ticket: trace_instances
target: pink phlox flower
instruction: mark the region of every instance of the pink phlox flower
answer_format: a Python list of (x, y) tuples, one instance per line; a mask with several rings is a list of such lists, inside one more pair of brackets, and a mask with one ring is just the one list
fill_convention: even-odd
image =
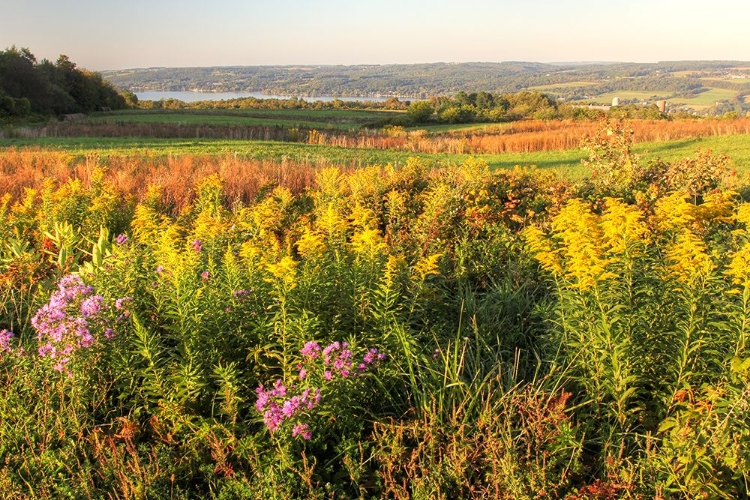
[(276, 403), (271, 403), (267, 409), (264, 414), (264, 422), (267, 427), (272, 433), (276, 431), (280, 425), (284, 418), (282, 413), (279, 407)]
[(270, 398), (269, 393), (264, 390), (264, 386), (260, 385), (256, 390), (258, 397), (255, 406), (258, 411), (261, 412), (265, 409), (269, 402)]
[(316, 358), (321, 349), (320, 345), (316, 342), (312, 341), (308, 341), (300, 352), (302, 355), (308, 357), (312, 359)]
[(120, 310), (124, 308), (127, 303), (132, 302), (132, 297), (122, 297), (115, 300), (115, 308), (116, 310)]
[(341, 348), (341, 344), (339, 341), (335, 341), (329, 345), (323, 350), (323, 354), (327, 356), (330, 356), (333, 351), (342, 349)]
[(301, 401), (299, 396), (294, 396), (284, 402), (282, 408), (282, 412), (285, 417), (290, 418), (299, 410)]
[(103, 297), (100, 295), (94, 295), (86, 298), (81, 304), (81, 313), (84, 318), (95, 317), (105, 306)]
[(197, 240), (194, 240), (191, 246), (192, 246), (193, 250), (199, 253), (202, 251), (202, 241), (199, 239), (195, 239)]
[(326, 381), (328, 381), (332, 380), (333, 376), (332, 372), (328, 370), (326, 370), (325, 372), (324, 370), (323, 376)]
[(278, 397), (285, 397), (287, 393), (287, 389), (284, 385), (282, 380), (280, 379), (276, 379), (278, 380), (274, 383), (274, 387), (272, 391), (271, 390), (271, 395)]
[(11, 331), (3, 328), (0, 332), (0, 350), (5, 351), (11, 351), (12, 349), (10, 344), (11, 340), (15, 335)]
[(293, 427), (292, 434), (293, 437), (300, 436), (306, 440), (310, 440), (312, 436), (311, 432), (308, 424), (298, 424)]

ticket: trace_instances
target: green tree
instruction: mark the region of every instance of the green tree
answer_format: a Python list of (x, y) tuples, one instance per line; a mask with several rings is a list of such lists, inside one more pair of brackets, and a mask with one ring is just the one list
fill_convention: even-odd
[(418, 123), (424, 123), (431, 117), (434, 112), (434, 108), (430, 102), (426, 101), (416, 101), (409, 106), (407, 110), (407, 115), (413, 122)]

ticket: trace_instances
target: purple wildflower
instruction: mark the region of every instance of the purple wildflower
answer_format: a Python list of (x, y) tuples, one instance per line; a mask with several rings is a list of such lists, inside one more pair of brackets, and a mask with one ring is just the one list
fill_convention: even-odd
[(155, 271), (157, 274), (161, 274), (164, 270), (164, 267), (160, 265), (158, 265), (155, 270)]
[(309, 429), (309, 425), (305, 424), (298, 424), (293, 427), (292, 434), (293, 437), (300, 436), (306, 440), (311, 440), (312, 434)]
[(195, 239), (197, 240), (194, 240), (191, 246), (192, 246), (193, 250), (199, 253), (202, 252), (202, 241), (199, 239)]
[(299, 372), (299, 377), (300, 379), (304, 379), (307, 375), (307, 369), (306, 371), (303, 367)]
[(115, 309), (117, 310), (122, 310), (126, 303), (133, 301), (132, 297), (123, 297), (115, 300)]
[(116, 237), (116, 243), (121, 246), (125, 244), (128, 240), (127, 234), (126, 236), (125, 234), (121, 234)]
[(0, 332), (0, 351), (11, 351), (12, 349), (10, 342), (14, 335), (12, 332), (6, 329), (2, 329)]
[(312, 359), (316, 358), (321, 350), (321, 348), (319, 344), (313, 341), (310, 341), (305, 344), (304, 348), (299, 351), (304, 356), (308, 357)]
[(273, 433), (277, 430), (284, 418), (284, 416), (279, 407), (276, 403), (270, 403), (268, 410), (265, 411), (264, 416), (264, 422), (269, 430)]
[(300, 396), (295, 396), (283, 402), (282, 411), (283, 415), (287, 418), (291, 418), (300, 408)]
[(201, 277), (203, 280), (207, 280), (210, 278), (210, 274), (209, 271), (206, 270), (201, 273)]
[(102, 296), (98, 295), (94, 295), (86, 298), (81, 304), (81, 313), (84, 318), (95, 317), (102, 309), (104, 300)]
[(248, 297), (252, 292), (252, 290), (248, 290), (240, 289), (234, 291), (233, 294), (234, 297), (239, 300), (242, 300)]

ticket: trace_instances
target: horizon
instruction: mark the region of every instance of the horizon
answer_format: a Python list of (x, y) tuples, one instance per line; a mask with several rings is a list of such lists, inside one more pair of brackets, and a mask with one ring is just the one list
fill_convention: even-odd
[(120, 68), (110, 68), (95, 71), (108, 72), (167, 69), (199, 69), (222, 68), (266, 67), (301, 68), (308, 67), (315, 68), (328, 67), (387, 66), (409, 66), (430, 65), (493, 64), (516, 63), (524, 63), (566, 66), (584, 66), (630, 64), (659, 64), (693, 62), (721, 62), (750, 64), (750, 60), (704, 59), (683, 59), (681, 60), (666, 60), (651, 62), (618, 60), (614, 61), (542, 61), (520, 60), (488, 61), (446, 61), (399, 63), (363, 63), (341, 64), (293, 64), (242, 64), (195, 66), (151, 66)]
[(110, 1), (81, 0), (70, 6), (53, 0), (9, 0), (4, 10), (9, 21), (0, 34), (0, 48), (26, 47), (39, 59), (55, 61), (60, 54), (65, 54), (80, 67), (95, 71), (118, 71), (127, 69), (262, 66), (360, 66), (485, 62), (537, 62), (549, 64), (655, 63), (665, 61), (749, 61), (750, 53), (740, 20), (750, 18), (750, 4), (736, 0), (716, 0), (709, 9), (696, 0), (655, 2), (633, 0), (626, 5), (605, 5), (589, 0), (546, 0), (491, 2), (484, 0), (466, 0), (460, 4), (446, 0), (388, 0), (350, 4), (340, 0), (331, 0), (314, 5), (300, 0), (283, 0), (272, 4), (231, 0), (218, 0), (208, 5), (195, 0), (150, 2), (134, 0), (125, 7)]

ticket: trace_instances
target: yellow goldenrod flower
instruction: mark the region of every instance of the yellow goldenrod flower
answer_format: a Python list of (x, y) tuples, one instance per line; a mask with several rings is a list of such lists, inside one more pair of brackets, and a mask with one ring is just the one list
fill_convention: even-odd
[(347, 220), (341, 216), (332, 203), (329, 203), (320, 215), (316, 221), (317, 228), (326, 234), (328, 238), (335, 238), (345, 232), (348, 226)]
[(323, 237), (306, 227), (301, 237), (297, 240), (296, 244), (297, 250), (303, 258), (309, 258), (320, 255), (327, 249)]
[(600, 219), (600, 224), (605, 245), (609, 254), (614, 258), (619, 258), (631, 250), (633, 243), (643, 242), (647, 234), (648, 230), (643, 221), (643, 214), (634, 206), (626, 204), (617, 199), (607, 198), (606, 203), (607, 207)]
[(659, 230), (666, 231), (691, 227), (695, 221), (695, 214), (694, 216), (695, 205), (686, 201), (687, 196), (685, 193), (677, 192), (658, 201), (655, 206), (655, 217)]
[(535, 226), (529, 226), (524, 230), (523, 235), (529, 247), (537, 261), (541, 264), (543, 268), (551, 272), (556, 276), (562, 276), (564, 271), (557, 251), (553, 247), (553, 241), (538, 228)]
[(376, 229), (366, 229), (356, 233), (352, 236), (351, 245), (355, 253), (366, 256), (371, 258), (382, 252), (387, 248), (385, 243), (378, 230)]
[(565, 258), (565, 267), (567, 276), (575, 281), (574, 286), (583, 290), (593, 287), (597, 282), (615, 277), (615, 274), (606, 269), (611, 260), (604, 257), (604, 244), (598, 216), (591, 212), (587, 204), (576, 198), (568, 202), (553, 220), (552, 225), (557, 237), (562, 240), (562, 254)]
[(710, 194), (705, 197), (703, 203), (694, 207), (693, 213), (697, 225), (702, 228), (709, 227), (718, 223), (722, 223), (731, 222), (734, 217), (734, 199), (738, 193), (730, 191), (725, 192)]
[(744, 223), (746, 227), (746, 229), (750, 229), (750, 203), (743, 203), (737, 207), (737, 212), (735, 216), (735, 219), (737, 222)]
[(420, 280), (423, 281), (430, 275), (439, 275), (440, 273), (438, 265), (438, 261), (442, 255), (441, 253), (431, 255), (421, 258), (414, 267), (414, 272), (418, 275)]
[(677, 236), (676, 240), (666, 248), (666, 256), (667, 260), (670, 264), (668, 267), (672, 276), (679, 282), (689, 285), (693, 284), (700, 277), (706, 276), (714, 269), (714, 265), (710, 257), (706, 251), (705, 243), (699, 238), (687, 229), (683, 229)]
[[(266, 269), (275, 279), (280, 281), (283, 284), (290, 288), (294, 287), (296, 283), (296, 268), (298, 263), (288, 256), (286, 256), (276, 263), (270, 263), (266, 265)], [(266, 281), (272, 283), (276, 280), (267, 277)]]
[(732, 278), (732, 283), (740, 285), (745, 288), (750, 287), (750, 243), (746, 243), (741, 249), (734, 253), (731, 261), (728, 265), (725, 273)]

